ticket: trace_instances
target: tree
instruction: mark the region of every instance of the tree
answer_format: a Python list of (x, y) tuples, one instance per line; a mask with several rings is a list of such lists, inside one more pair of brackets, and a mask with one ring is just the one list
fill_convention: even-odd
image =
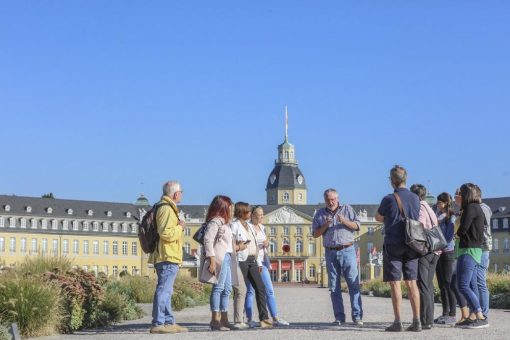
[(44, 194), (40, 197), (45, 198), (55, 199), (55, 198), (52, 192), (46, 194)]

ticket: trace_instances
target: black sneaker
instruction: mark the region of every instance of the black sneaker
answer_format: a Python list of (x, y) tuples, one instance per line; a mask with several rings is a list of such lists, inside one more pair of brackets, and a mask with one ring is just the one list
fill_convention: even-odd
[(424, 324), (423, 326), (422, 324), (422, 329), (425, 330), (429, 330), (433, 328), (433, 325), (431, 324), (427, 324), (429, 325)]
[(405, 329), (407, 330), (405, 331), (420, 332), (422, 331), (422, 327), (420, 321), (413, 321), (411, 325)]
[(392, 332), (402, 332), (403, 330), (403, 326), (401, 322), (394, 322), (389, 326), (385, 328), (385, 331)]
[(478, 320), (474, 320), (471, 324), (467, 326), (467, 328), (472, 329), (478, 329), (490, 327), (487, 319), (476, 319)]
[(456, 327), (462, 328), (466, 328), (471, 325), (471, 324), (475, 322), (475, 320), (472, 320), (468, 318), (466, 319), (465, 319), (456, 323), (455, 326)]

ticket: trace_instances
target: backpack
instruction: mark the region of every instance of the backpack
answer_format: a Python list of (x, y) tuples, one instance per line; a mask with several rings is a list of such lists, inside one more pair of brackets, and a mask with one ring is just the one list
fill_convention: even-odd
[(145, 253), (149, 254), (154, 252), (159, 242), (159, 237), (156, 216), (158, 208), (164, 205), (172, 206), (167, 203), (162, 203), (160, 204), (156, 204), (143, 216), (142, 220), (139, 224), (138, 233), (138, 238), (142, 249)]
[(482, 249), (485, 251), (491, 251), (492, 249), (492, 244), (493, 244), (491, 232), (490, 221), (492, 214), (492, 212), (489, 206), (484, 203), (481, 203), (480, 207), (481, 206), (484, 217), (484, 225), (483, 238)]

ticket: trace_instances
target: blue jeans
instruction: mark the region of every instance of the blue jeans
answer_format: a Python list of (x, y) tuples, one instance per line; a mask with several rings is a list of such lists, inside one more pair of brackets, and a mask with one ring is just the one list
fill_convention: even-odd
[[(266, 291), (266, 300), (270, 314), (274, 318), (278, 316), (276, 301), (274, 291), (270, 274), (269, 270), (266, 265), (263, 265), (261, 275)], [(247, 293), (245, 303), (245, 310), (247, 319), (250, 321), (252, 320), (253, 311), (253, 302), (255, 294), (255, 290), (253, 286), (247, 281)]]
[(345, 323), (345, 317), (341, 287), (341, 274), (343, 274), (347, 284), (349, 292), (351, 305), (351, 315), (353, 321), (361, 320), (363, 316), (361, 297), (359, 285), (359, 278), (357, 264), (356, 254), (354, 245), (338, 251), (336, 250), (326, 249), (325, 257), (329, 281), (330, 296), (332, 302), (335, 319)]
[(457, 262), (457, 268), (456, 268), (458, 287), (460, 292), (466, 299), (470, 310), (476, 313), (481, 311), (480, 303), (478, 298), (478, 294), (473, 289), (473, 287), (477, 287), (477, 279), (476, 270), (477, 264), (473, 257), (467, 254), (465, 254), (458, 257)]
[(486, 276), (489, 266), (489, 251), (483, 251), (481, 261), (481, 263), (476, 265), (476, 270), (477, 284), (475, 290), (477, 292), (480, 304), (482, 310), (482, 314), (487, 318), (489, 311), (489, 291), (487, 285), (487, 280)]
[(231, 262), (231, 253), (226, 253), (221, 266), (221, 271), (219, 275), (218, 282), (215, 284), (213, 286), (210, 297), (210, 307), (212, 312), (227, 312), (228, 310), (229, 297), (232, 291)]
[(171, 297), (173, 293), (173, 285), (180, 267), (176, 264), (168, 262), (162, 262), (155, 264), (158, 280), (154, 295), (152, 317), (152, 326), (159, 326), (165, 324), (175, 324), (174, 317), (172, 313), (171, 302)]

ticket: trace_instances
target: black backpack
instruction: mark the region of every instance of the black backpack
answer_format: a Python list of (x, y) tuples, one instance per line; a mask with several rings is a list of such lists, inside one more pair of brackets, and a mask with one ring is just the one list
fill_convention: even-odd
[(159, 204), (155, 204), (143, 217), (138, 229), (138, 238), (142, 249), (145, 253), (149, 254), (154, 252), (159, 242), (159, 237), (156, 216), (158, 208), (164, 205), (172, 206), (167, 203), (163, 203)]

